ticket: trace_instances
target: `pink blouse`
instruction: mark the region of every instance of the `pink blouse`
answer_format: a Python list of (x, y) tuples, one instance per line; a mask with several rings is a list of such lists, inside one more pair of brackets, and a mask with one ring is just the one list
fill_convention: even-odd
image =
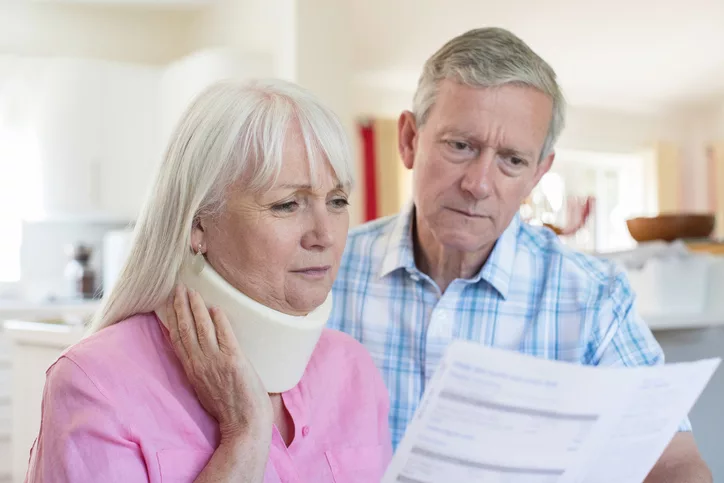
[[(170, 344), (167, 331), (152, 313), (132, 317), (97, 333), (67, 350), (48, 370), (43, 399), (41, 430), (32, 449), (26, 483), (74, 482), (149, 482), (153, 483), (192, 482), (205, 466), (219, 442), (217, 423), (201, 406)], [(389, 399), (383, 382), (369, 355), (358, 342), (339, 332), (325, 329), (300, 384), (281, 395), (294, 423), (294, 439), (288, 448), (275, 427), (264, 482), (337, 482), (379, 482), (392, 455), (388, 423)]]

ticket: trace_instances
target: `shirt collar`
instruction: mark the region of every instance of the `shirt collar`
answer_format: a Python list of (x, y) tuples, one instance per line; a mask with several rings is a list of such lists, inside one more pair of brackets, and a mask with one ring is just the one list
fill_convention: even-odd
[(490, 255), (478, 274), (470, 282), (476, 282), (482, 279), (496, 289), (504, 299), (507, 298), (514, 266), (517, 250), (518, 238), (521, 225), (520, 215), (516, 213), (511, 222), (497, 241)]
[(413, 203), (408, 203), (397, 216), (387, 241), (386, 250), (380, 268), (379, 275), (380, 279), (398, 269), (417, 270), (414, 262), (413, 239), (412, 229), (415, 209)]
[[(477, 283), (482, 279), (498, 291), (503, 298), (507, 298), (516, 256), (518, 236), (521, 225), (520, 215), (516, 213), (509, 225), (497, 241), (488, 259), (478, 273), (472, 278), (465, 281), (469, 283)], [(399, 269), (403, 268), (410, 272), (418, 272), (414, 259), (413, 238), (412, 230), (415, 210), (413, 204), (409, 203), (400, 213), (395, 221), (387, 241), (386, 251), (380, 267), (379, 276), (381, 278)]]

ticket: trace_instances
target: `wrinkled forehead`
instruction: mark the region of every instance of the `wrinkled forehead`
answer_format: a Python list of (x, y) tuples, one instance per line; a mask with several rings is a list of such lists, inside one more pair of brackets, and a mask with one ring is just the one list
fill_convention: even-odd
[(424, 128), (430, 127), (437, 133), (452, 131), (462, 132), (474, 137), (485, 138), (491, 137), (516, 148), (538, 153), (544, 144), (550, 125), (553, 107), (551, 98), (541, 91), (529, 86), (512, 83), (489, 87), (476, 87), (449, 81), (441, 82), (439, 93), (435, 103), (431, 108), (429, 119)]

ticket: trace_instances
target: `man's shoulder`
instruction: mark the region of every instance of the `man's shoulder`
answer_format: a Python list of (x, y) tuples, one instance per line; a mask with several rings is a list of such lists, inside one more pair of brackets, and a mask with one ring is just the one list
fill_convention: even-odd
[[(544, 227), (522, 224), (518, 240), (520, 250), (525, 256), (539, 260), (540, 275), (547, 276), (554, 274), (559, 278), (560, 284), (564, 284), (572, 288), (589, 289), (598, 289), (610, 294), (615, 288), (627, 288), (627, 281), (625, 273), (620, 266), (605, 258), (582, 252), (565, 245), (555, 233)], [(522, 262), (527, 263), (524, 258)]]
[(363, 260), (368, 263), (377, 258), (381, 258), (384, 254), (388, 244), (389, 238), (393, 231), (400, 215), (393, 215), (367, 222), (355, 227), (349, 231), (342, 264), (346, 265), (356, 260), (358, 262)]
[(375, 240), (391, 232), (400, 215), (399, 213), (392, 215), (380, 218), (358, 225), (350, 230), (348, 236), (348, 242), (353, 241), (357, 241)]

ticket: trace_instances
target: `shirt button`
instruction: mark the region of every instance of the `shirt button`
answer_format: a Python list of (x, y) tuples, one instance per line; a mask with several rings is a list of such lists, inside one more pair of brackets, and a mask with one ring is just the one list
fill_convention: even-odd
[(307, 437), (309, 433), (309, 428), (308, 426), (304, 426), (302, 429), (302, 435), (303, 437)]

